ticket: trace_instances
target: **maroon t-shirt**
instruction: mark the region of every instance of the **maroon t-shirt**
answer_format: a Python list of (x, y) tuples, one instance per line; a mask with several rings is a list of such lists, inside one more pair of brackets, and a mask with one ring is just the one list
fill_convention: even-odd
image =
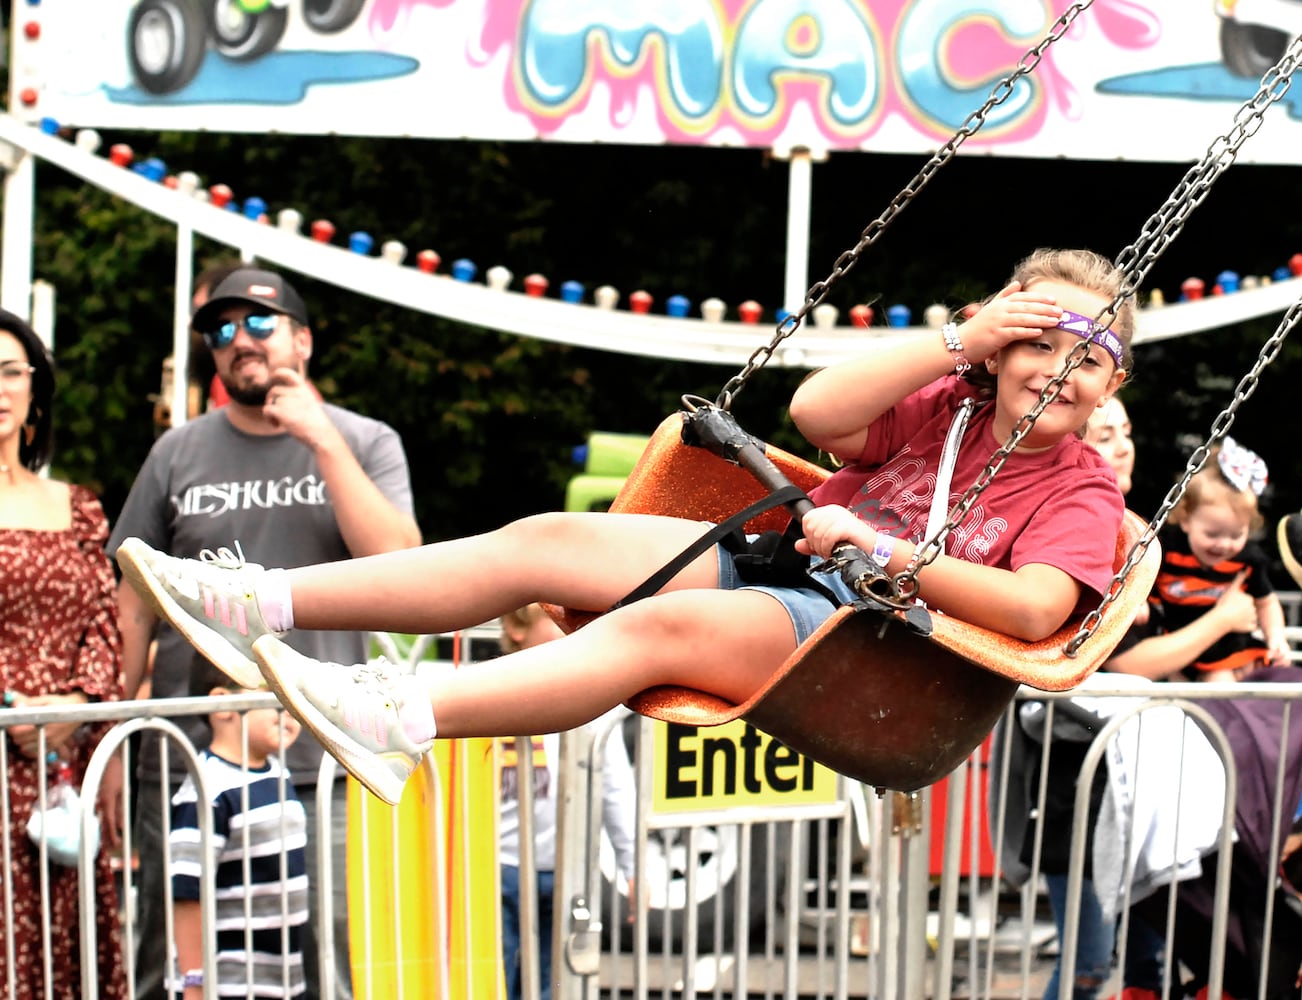
[[(1014, 453), (1006, 461), (962, 523), (947, 537), (945, 553), (976, 563), (1015, 571), (1028, 563), (1048, 564), (1066, 572), (1085, 588), (1081, 604), (1094, 605), (1113, 578), (1113, 559), (1124, 506), (1113, 472), (1095, 449), (1071, 434), (1048, 450), (1032, 454)], [(879, 531), (915, 542), (923, 541), (943, 444), (959, 404), (976, 390), (950, 375), (905, 398), (870, 426), (865, 446), (857, 462), (838, 471), (810, 495), (816, 504), (841, 504)], [(1003, 444), (993, 435), (994, 403), (978, 407), (965, 432), (951, 479), (948, 508), (980, 477), (992, 454)]]

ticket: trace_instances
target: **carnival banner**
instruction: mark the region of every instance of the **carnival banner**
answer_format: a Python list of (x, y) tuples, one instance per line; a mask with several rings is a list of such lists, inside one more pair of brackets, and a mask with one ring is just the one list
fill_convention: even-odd
[[(14, 113), (76, 126), (649, 144), (700, 144), (789, 149), (921, 152), (946, 140), (1073, 6), (1064, 0), (345, 0), (15, 0), (11, 22)], [(1302, 29), (1302, 0), (1093, 0), (994, 109), (970, 150), (1014, 156), (1185, 161), (1198, 157)], [(1287, 94), (1241, 160), (1294, 163), (1302, 146), (1302, 92)]]

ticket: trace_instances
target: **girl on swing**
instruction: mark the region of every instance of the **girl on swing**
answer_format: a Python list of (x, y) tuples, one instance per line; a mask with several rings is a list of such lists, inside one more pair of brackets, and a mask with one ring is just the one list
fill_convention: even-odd
[[(748, 585), (730, 550), (721, 545), (696, 558), (653, 597), (617, 609), (562, 639), (467, 669), (417, 677), (377, 666), (324, 664), (299, 655), (277, 637), (293, 628), (443, 632), (486, 621), (532, 601), (600, 611), (612, 605), (702, 534), (700, 522), (646, 514), (548, 513), (525, 518), (486, 534), (381, 555), (293, 569), (264, 569), (224, 551), (206, 561), (171, 558), (129, 537), (115, 555), (139, 592), (208, 658), (246, 688), (265, 678), (284, 704), (352, 774), (392, 804), (436, 734), (450, 738), (564, 730), (585, 723), (644, 689), (664, 684), (697, 688), (737, 703), (746, 700), (834, 610), (828, 587), (845, 603), (856, 595), (832, 572), (805, 586)], [(953, 483), (970, 484), (1120, 289), (1119, 275), (1109, 260), (1087, 251), (1041, 249), (1019, 264), (1007, 285), (960, 327), (820, 370), (796, 389), (789, 414), (810, 443), (846, 464), (815, 492), (796, 550), (816, 565), (842, 540), (856, 545), (889, 573), (901, 573), (923, 539), (943, 443), (961, 400), (988, 400), (971, 417), (954, 466)], [(1079, 435), (1091, 413), (1109, 400), (1125, 378), (1134, 314), (1128, 301), (990, 484), (940, 556), (919, 575), (920, 597), (933, 609), (1028, 642), (1051, 635), (1076, 611), (1096, 603), (1109, 584), (1123, 504), (1113, 472)]]

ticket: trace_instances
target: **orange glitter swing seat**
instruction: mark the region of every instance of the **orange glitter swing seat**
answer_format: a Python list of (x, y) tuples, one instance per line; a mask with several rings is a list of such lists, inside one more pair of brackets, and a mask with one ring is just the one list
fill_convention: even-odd
[[(1148, 594), (1161, 557), (1151, 545), (1076, 656), (1068, 658), (1062, 649), (1080, 626), (1075, 619), (1042, 641), (1028, 643), (940, 614), (932, 614), (932, 636), (920, 636), (895, 615), (855, 606), (841, 607), (741, 705), (695, 689), (665, 686), (648, 689), (628, 700), (628, 708), (650, 717), (691, 726), (715, 726), (741, 717), (795, 750), (847, 776), (882, 789), (909, 791), (934, 783), (955, 768), (985, 738), (1021, 684), (1052, 691), (1071, 689), (1097, 668), (1117, 644)], [(681, 443), (682, 415), (662, 421), (613, 504), (611, 511), (653, 513), (717, 523), (764, 495), (765, 489), (749, 472), (703, 449)], [(793, 484), (808, 492), (830, 475), (826, 470), (770, 446), (764, 453)], [(1114, 572), (1119, 571), (1146, 523), (1127, 510), (1117, 542)], [(782, 530), (791, 515), (779, 507), (748, 522), (746, 531)], [(567, 632), (596, 616), (553, 607), (553, 614)]]

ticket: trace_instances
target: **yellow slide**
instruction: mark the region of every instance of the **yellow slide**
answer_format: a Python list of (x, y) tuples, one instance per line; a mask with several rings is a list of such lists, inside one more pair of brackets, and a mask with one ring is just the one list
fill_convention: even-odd
[(349, 941), (354, 995), (360, 1000), (495, 1000), (502, 993), (499, 874), (497, 852), (498, 769), (493, 739), (439, 741), (408, 782), (400, 805), (393, 808), (373, 796), (351, 777), (347, 783)]

